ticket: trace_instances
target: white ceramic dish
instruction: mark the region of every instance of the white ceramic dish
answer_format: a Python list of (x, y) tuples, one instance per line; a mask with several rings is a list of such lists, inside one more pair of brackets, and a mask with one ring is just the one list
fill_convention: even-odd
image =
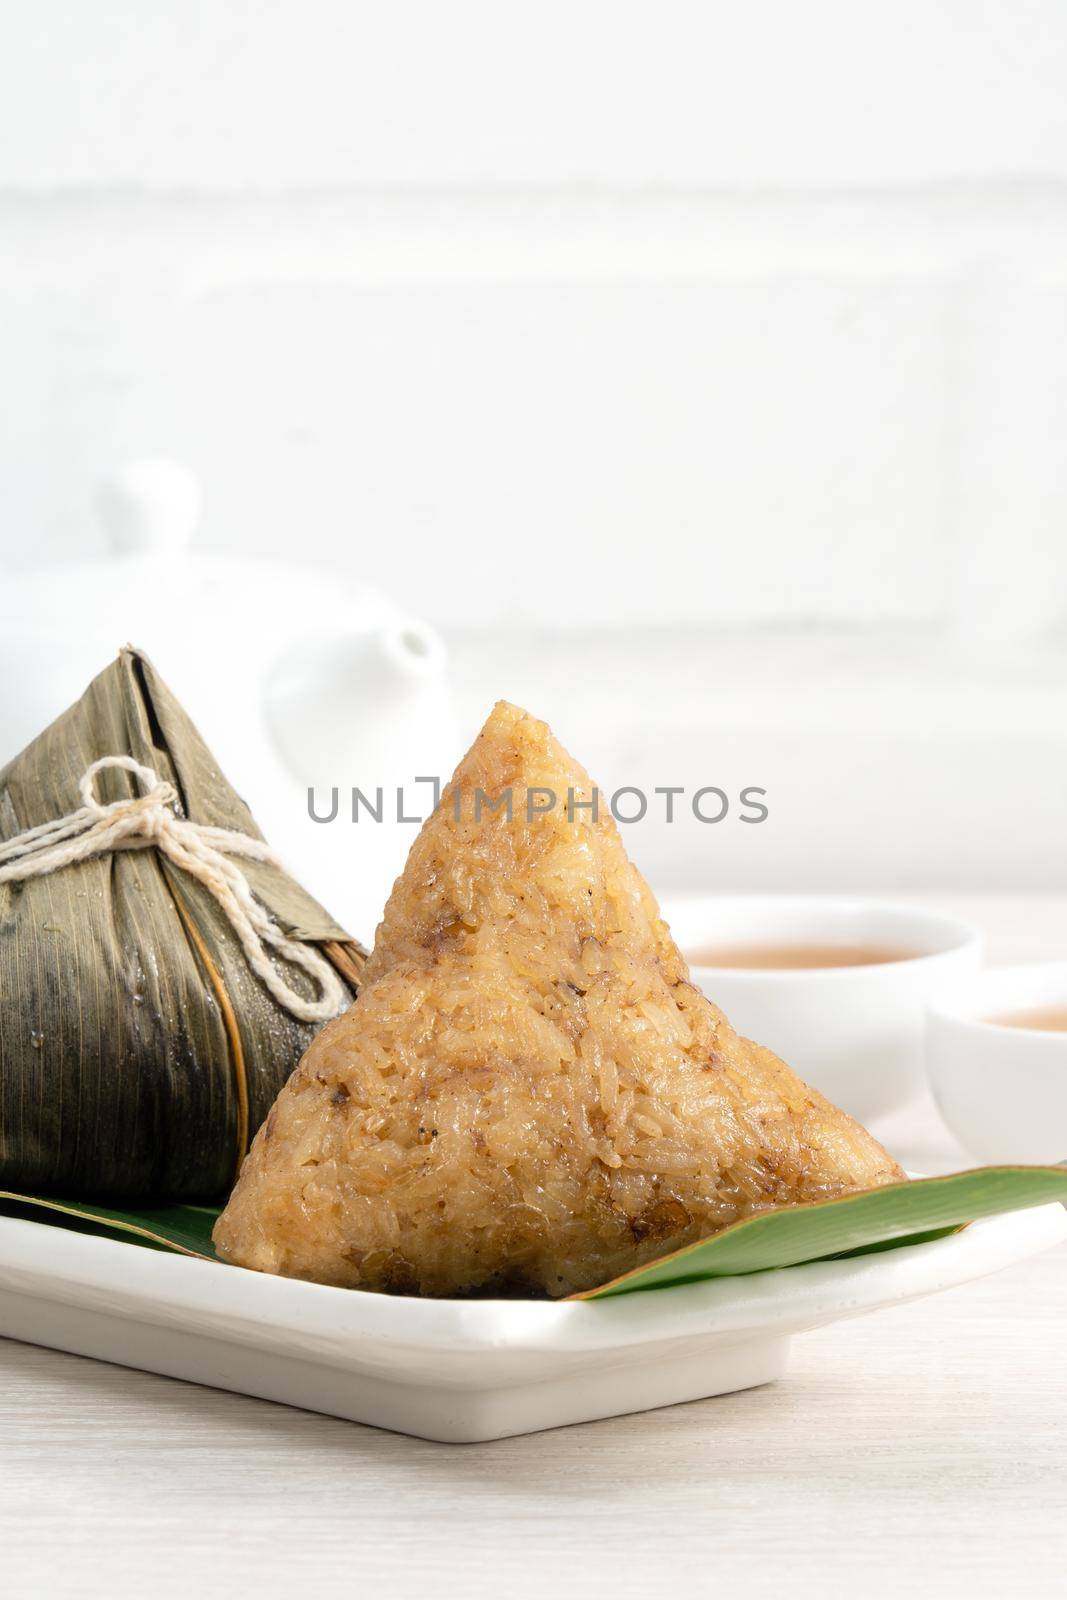
[(931, 1008), (928, 1026), (928, 1055), (931, 1086), (946, 1123), (965, 1148), (982, 1161), (1051, 1164), (1067, 1159), (1067, 1033), (1006, 1026), (989, 1019), (1052, 1006), (1067, 1008), (1067, 962), (1060, 961), (991, 969), (947, 991)]
[(349, 1291), (264, 1276), (13, 1218), (0, 1218), (0, 1333), (6, 1336), (444, 1442), (482, 1441), (667, 1405), (764, 1384), (784, 1373), (792, 1333), (911, 1299), (984, 1275), (1067, 1237), (1067, 1210), (1054, 1204), (976, 1224), (961, 1234), (912, 1248), (593, 1302), (422, 1301)]
[(664, 901), (664, 913), (681, 948), (688, 954), (705, 946), (743, 944), (815, 944), (886, 947), (916, 952), (913, 958), (878, 964), (833, 968), (758, 970), (692, 964), (693, 979), (724, 1011), (738, 1031), (773, 1049), (803, 1078), (864, 1123), (906, 1104), (925, 1086), (924, 1038), (926, 1011), (933, 996), (977, 971), (981, 953), (981, 934), (970, 923), (923, 909), (851, 897), (751, 895), (682, 898)]

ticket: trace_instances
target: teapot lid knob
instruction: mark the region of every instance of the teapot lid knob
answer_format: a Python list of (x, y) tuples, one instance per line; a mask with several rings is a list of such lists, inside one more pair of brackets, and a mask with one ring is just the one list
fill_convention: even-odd
[(113, 550), (123, 554), (163, 554), (180, 552), (189, 545), (200, 519), (203, 496), (198, 479), (190, 470), (178, 462), (163, 458), (142, 458), (123, 463), (104, 478), (99, 487), (98, 502), (101, 518)]

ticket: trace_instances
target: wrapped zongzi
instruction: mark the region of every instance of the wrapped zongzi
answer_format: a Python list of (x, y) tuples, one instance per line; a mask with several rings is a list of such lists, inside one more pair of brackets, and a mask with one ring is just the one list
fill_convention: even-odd
[(271, 1103), (326, 1017), (351, 1003), (364, 953), (271, 856), (245, 805), (228, 784), (192, 724), (144, 656), (129, 647), (90, 686), (84, 696), (0, 773), (0, 1187), (9, 1190), (165, 1200), (224, 1194)]

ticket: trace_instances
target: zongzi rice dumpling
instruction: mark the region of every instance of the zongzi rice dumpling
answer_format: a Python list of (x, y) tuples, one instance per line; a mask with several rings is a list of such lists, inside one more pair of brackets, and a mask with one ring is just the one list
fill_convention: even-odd
[[(356, 1004), (319, 1034), (261, 1128), (214, 1237), (224, 1259), (264, 1271), (366, 1289), (439, 1295), (502, 1292), (557, 1296), (588, 1288), (761, 1210), (901, 1180), (903, 1172), (865, 1130), (801, 1081), (769, 1051), (738, 1036), (720, 1011), (689, 982), (687, 967), (606, 810), (590, 811), (591, 784), (542, 723), (503, 702), (495, 710), (418, 837), (387, 906)], [(526, 803), (534, 792), (559, 797), (554, 808)]]
[(192, 724), (143, 655), (127, 648), (74, 705), (0, 773), (0, 1187), (8, 1190), (161, 1200), (207, 1198), (226, 1192), (255, 1130), (321, 1024), (308, 1018), (351, 1001), (363, 955), (343, 931), (270, 857), (246, 806), (231, 789)]

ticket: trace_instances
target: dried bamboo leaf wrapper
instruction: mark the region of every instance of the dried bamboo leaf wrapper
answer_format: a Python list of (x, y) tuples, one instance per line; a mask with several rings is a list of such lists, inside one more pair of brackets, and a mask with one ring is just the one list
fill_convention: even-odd
[[(228, 1188), (244, 1147), (317, 1029), (283, 1011), (251, 971), (227, 920), (210, 893), (153, 849), (116, 852), (25, 882), (0, 885), (0, 1185), (24, 1190), (166, 1199), (209, 1197)], [(66, 814), (77, 804), (78, 782), (91, 763), (103, 756), (127, 753), (174, 785), (189, 820), (260, 836), (247, 808), (227, 783), (193, 725), (142, 655), (126, 649), (76, 703), (0, 774), (0, 840)], [(249, 883), (286, 932), (310, 942), (352, 950), (347, 934), (288, 875), (269, 863), (247, 863)], [(136, 779), (122, 771), (101, 772), (96, 789), (105, 802), (136, 795)], [(295, 989), (311, 993), (304, 976), (287, 967), (285, 976)]]

